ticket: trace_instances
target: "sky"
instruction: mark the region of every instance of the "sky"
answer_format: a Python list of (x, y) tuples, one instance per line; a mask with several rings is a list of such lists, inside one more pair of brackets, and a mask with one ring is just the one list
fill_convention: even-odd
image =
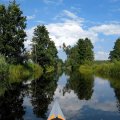
[[(60, 47), (64, 42), (67, 46), (68, 45), (74, 46), (80, 37), (81, 38), (86, 38), (86, 37), (90, 38), (94, 46), (95, 59), (98, 60), (107, 60), (109, 56), (109, 52), (113, 49), (115, 41), (120, 37), (120, 0), (16, 0), (20, 5), (21, 10), (22, 10), (24, 15), (27, 16), (27, 27), (25, 31), (26, 31), (27, 35), (27, 40), (25, 43), (26, 48), (30, 50), (30, 45), (33, 34), (33, 32), (37, 25), (42, 25), (42, 24), (46, 25), (47, 28), (50, 34), (50, 38), (54, 41), (57, 48), (59, 57), (63, 59), (64, 60), (66, 59), (66, 55)], [(1, 5), (2, 4), (8, 4), (10, 0), (0, 0)]]

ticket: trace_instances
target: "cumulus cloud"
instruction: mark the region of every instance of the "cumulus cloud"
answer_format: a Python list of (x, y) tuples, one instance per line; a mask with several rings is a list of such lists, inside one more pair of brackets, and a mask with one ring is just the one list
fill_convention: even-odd
[(88, 37), (92, 40), (93, 44), (97, 39), (97, 34), (93, 32), (89, 31), (83, 29), (81, 25), (77, 22), (72, 20), (67, 20), (63, 23), (55, 23), (47, 25), (47, 28), (50, 33), (50, 36), (55, 43), (58, 49), (64, 42), (67, 45), (71, 45), (71, 46), (75, 44), (78, 40), (79, 38), (83, 38)]
[[(85, 20), (82, 18), (81, 18), (75, 14), (67, 10), (63, 10), (62, 13), (55, 17), (57, 18), (54, 19), (59, 20), (59, 22), (56, 22), (48, 24), (46, 26), (50, 34), (50, 38), (54, 41), (57, 48), (59, 51), (60, 46), (62, 46), (64, 42), (66, 45), (70, 45), (72, 46), (77, 42), (79, 38), (86, 38), (86, 37), (90, 38), (93, 44), (98, 41), (100, 41), (99, 37), (99, 33), (102, 33), (106, 35), (120, 35), (120, 24), (118, 23), (106, 24), (90, 27), (92, 28), (84, 29), (84, 24)], [(95, 52), (95, 59), (98, 60), (107, 60), (109, 55), (109, 53), (102, 50)], [(26, 44), (27, 48), (29, 45), (27, 44), (31, 44), (31, 40), (33, 35), (34, 29), (37, 26), (35, 26), (31, 28), (27, 30), (26, 30), (28, 38), (27, 36), (27, 40), (28, 39), (25, 44)]]
[(108, 60), (109, 54), (108, 52), (102, 51), (97, 51), (99, 52), (95, 52), (95, 59), (98, 60)]
[(105, 25), (95, 26), (91, 28), (90, 27), (90, 31), (98, 33), (102, 33), (106, 35), (120, 35), (120, 24), (103, 24)]
[[(47, 28), (50, 34), (50, 38), (54, 41), (57, 48), (59, 49), (59, 45), (60, 47), (64, 42), (67, 45), (71, 45), (71, 46), (75, 44), (78, 40), (80, 38), (84, 38), (89, 37), (92, 41), (94, 44), (96, 40), (97, 42), (98, 36), (98, 34), (94, 32), (88, 30), (84, 30), (83, 27), (82, 23), (84, 22), (84, 19), (77, 16), (71, 12), (66, 10), (64, 10), (63, 13), (65, 19), (64, 20), (64, 21), (57, 23), (53, 23), (46, 25)], [(27, 38), (30, 43), (31, 38), (32, 40), (33, 32), (35, 27), (34, 27), (32, 28), (31, 28), (26, 31), (28, 36), (28, 38)]]

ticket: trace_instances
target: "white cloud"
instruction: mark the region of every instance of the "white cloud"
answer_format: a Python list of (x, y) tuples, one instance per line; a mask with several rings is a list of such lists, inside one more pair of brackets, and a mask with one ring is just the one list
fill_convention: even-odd
[(108, 60), (109, 54), (108, 52), (102, 51), (97, 51), (99, 52), (95, 52), (95, 60)]
[[(63, 45), (64, 42), (67, 45), (71, 45), (71, 46), (75, 44), (78, 40), (79, 38), (83, 38), (88, 37), (92, 40), (93, 44), (96, 40), (97, 42), (98, 37), (97, 33), (87, 30), (84, 30), (83, 27), (82, 23), (84, 22), (84, 19), (81, 18), (70, 12), (71, 11), (64, 10), (63, 13), (65, 17), (64, 21), (57, 23), (53, 23), (46, 25), (47, 28), (50, 34), (50, 38), (54, 41), (57, 48), (59, 49), (59, 46)], [(30, 29), (29, 29), (26, 31), (28, 36), (28, 40), (29, 42), (32, 38), (33, 32), (35, 27), (34, 27)]]
[(83, 27), (84, 19), (79, 17), (73, 13), (67, 10), (64, 10), (61, 14), (56, 17), (56, 19), (59, 19), (59, 22), (62, 18), (63, 21), (62, 21), (58, 23), (52, 23), (47, 25), (47, 28), (50, 34), (50, 36), (55, 43), (58, 49), (64, 42), (67, 45), (71, 45), (71, 46), (75, 44), (78, 40), (80, 38), (84, 38), (89, 37), (92, 41), (94, 44), (98, 39), (98, 34), (94, 32), (88, 30), (84, 30)]
[(92, 31), (98, 33), (102, 33), (106, 35), (120, 35), (120, 24), (102, 24), (104, 25), (95, 26), (91, 28), (90, 27), (90, 31)]
[[(57, 48), (57, 49), (65, 43), (66, 45), (70, 45), (72, 46), (77, 42), (79, 38), (85, 38), (87, 37), (91, 39), (92, 43), (95, 43), (96, 41), (100, 41), (99, 37), (99, 33), (102, 33), (106, 35), (120, 35), (120, 25), (119, 23), (105, 24), (97, 26), (94, 26), (90, 28), (86, 29), (84, 29), (84, 21), (86, 21), (82, 18), (81, 18), (75, 14), (67, 10), (64, 10), (61, 14), (56, 17), (57, 18), (55, 19), (60, 21), (56, 23), (51, 23), (46, 25), (47, 28), (50, 34), (50, 38), (54, 41)], [(105, 50), (100, 50), (97, 52), (95, 52), (95, 59), (98, 60), (107, 60), (109, 55), (109, 53), (104, 51)], [(33, 35), (34, 29), (37, 26), (35, 26), (31, 28), (27, 30), (26, 30), (28, 38), (27, 36), (27, 40), (28, 39), (25, 44), (28, 48), (30, 43), (31, 45), (31, 40)], [(40, 22), (42, 21), (37, 21)], [(62, 18), (62, 22), (61, 20)]]
[(25, 41), (25, 46), (29, 51), (31, 48), (32, 41), (31, 43), (33, 35), (35, 27), (33, 27), (27, 30), (26, 31), (27, 37), (27, 41)]
[(48, 3), (46, 4), (53, 3), (57, 4), (62, 3), (63, 0), (43, 0), (43, 2)]
[(27, 20), (31, 20), (35, 18), (35, 15), (30, 15), (32, 16), (27, 16)]
[(81, 25), (77, 22), (73, 20), (67, 20), (63, 23), (55, 23), (47, 25), (47, 28), (50, 33), (50, 36), (55, 43), (58, 48), (64, 43), (67, 45), (73, 45), (77, 42), (79, 38), (83, 38), (88, 37), (92, 40), (93, 44), (97, 39), (97, 34), (93, 32), (90, 31), (90, 32), (86, 30), (83, 29)]

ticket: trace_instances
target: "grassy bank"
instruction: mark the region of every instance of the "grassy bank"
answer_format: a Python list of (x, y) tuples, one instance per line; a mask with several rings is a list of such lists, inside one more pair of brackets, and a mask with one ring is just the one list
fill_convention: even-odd
[(84, 64), (86, 65), (82, 65), (79, 67), (79, 71), (80, 73), (91, 74), (91, 73), (103, 75), (116, 76), (120, 76), (120, 61), (116, 61), (112, 62), (107, 62), (99, 64), (93, 63), (95, 64), (90, 65)]
[(37, 64), (30, 62), (26, 63), (22, 65), (19, 64), (17, 65), (8, 64), (5, 59), (4, 56), (0, 55), (0, 76), (1, 80), (7, 77), (9, 80), (9, 81), (13, 82), (17, 82), (19, 81), (28, 79), (34, 77), (34, 78), (38, 78), (43, 74), (43, 70), (42, 67)]
[(35, 78), (35, 79), (40, 77), (42, 75), (43, 71), (42, 67), (41, 67), (37, 64), (32, 63), (28, 63), (24, 65), (10, 65), (9, 68), (9, 80), (14, 82), (22, 80), (26, 80), (30, 78)]

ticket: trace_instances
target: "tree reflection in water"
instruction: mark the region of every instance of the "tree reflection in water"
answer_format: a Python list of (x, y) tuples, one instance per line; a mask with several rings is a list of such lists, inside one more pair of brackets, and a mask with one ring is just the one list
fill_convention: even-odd
[(117, 99), (117, 104), (118, 110), (120, 113), (120, 79), (118, 78), (119, 79), (116, 78), (112, 79), (114, 78), (109, 78), (111, 85), (112, 88), (114, 89), (115, 95)]
[(13, 83), (15, 84), (11, 84), (7, 90), (8, 91), (5, 91), (4, 95), (0, 96), (0, 120), (17, 120), (15, 119), (23, 120), (23, 116), (25, 113), (23, 105), (22, 107), (23, 101), (23, 94), (21, 94), (22, 89), (23, 91), (23, 87), (22, 83)]
[(114, 90), (115, 96), (117, 100), (117, 104), (116, 102), (118, 110), (120, 113), (120, 76), (115, 76), (117, 77), (113, 76), (115, 77), (104, 75), (100, 75), (98, 74), (97, 76), (101, 77), (101, 78), (109, 80), (111, 86)]
[(84, 100), (82, 99), (89, 100), (91, 98), (93, 91), (94, 80), (94, 76), (90, 74), (88, 75), (84, 75), (79, 73), (79, 72), (75, 72), (68, 75), (70, 76), (66, 85), (66, 88), (65, 88), (69, 93), (70, 90), (74, 90), (74, 91), (77, 95), (80, 100)]
[(55, 74), (44, 74), (41, 78), (33, 81), (31, 85), (31, 94), (32, 96), (31, 101), (33, 106), (33, 110), (34, 114), (36, 114), (37, 117), (46, 118), (46, 113), (48, 110), (48, 106), (51, 102), (53, 99), (54, 91), (56, 90), (58, 77), (55, 77)]

